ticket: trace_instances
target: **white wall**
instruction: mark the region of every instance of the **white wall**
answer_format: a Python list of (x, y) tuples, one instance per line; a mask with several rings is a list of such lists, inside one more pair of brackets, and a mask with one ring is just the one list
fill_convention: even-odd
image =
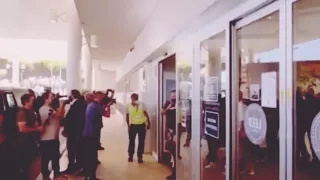
[(157, 7), (144, 28), (134, 43), (135, 47), (134, 51), (128, 53), (117, 73), (117, 80), (119, 80), (122, 76), (126, 74), (138, 64), (142, 61), (146, 59), (148, 56), (174, 37), (180, 31), (185, 28), (185, 26), (197, 17), (210, 6), (218, 0), (177, 0), (173, 1), (169, 0), (158, 1)]
[(110, 88), (113, 89), (115, 89), (116, 79), (116, 71), (112, 71), (101, 69), (100, 65), (95, 63), (93, 69), (93, 90), (98, 90), (105, 91)]
[(193, 45), (194, 42), (200, 39), (208, 38), (214, 34), (216, 29), (221, 27), (221, 29), (227, 27), (229, 21), (237, 18), (249, 11), (268, 1), (269, 0), (178, 0), (172, 1), (168, 0), (159, 1), (159, 4), (148, 22), (134, 43), (135, 47), (135, 51), (129, 52), (120, 66), (117, 71), (117, 81), (119, 80), (129, 72), (136, 66), (143, 61), (148, 60), (153, 60), (162, 55), (161, 53), (174, 53), (183, 49), (188, 46)]

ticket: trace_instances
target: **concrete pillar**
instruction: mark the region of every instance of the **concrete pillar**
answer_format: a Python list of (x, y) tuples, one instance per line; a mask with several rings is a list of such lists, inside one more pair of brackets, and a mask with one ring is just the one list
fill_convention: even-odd
[(93, 90), (97, 90), (97, 84), (98, 86), (97, 79), (99, 77), (98, 75), (99, 69), (99, 65), (98, 63), (94, 63), (92, 62), (93, 67), (92, 70), (92, 88)]
[(92, 90), (92, 77), (93, 69), (91, 57), (89, 49), (88, 45), (87, 47), (86, 45), (83, 49), (84, 53), (83, 54), (84, 58), (83, 56), (84, 64), (84, 89), (87, 90)]
[(12, 61), (12, 83), (14, 87), (19, 87), (20, 85), (20, 65), (19, 60), (15, 59), (13, 60)]
[(74, 2), (69, 4), (70, 5), (68, 13), (68, 42), (67, 40), (68, 48), (68, 55), (66, 73), (66, 77), (67, 89), (68, 93), (73, 89), (81, 89), (81, 57), (82, 37), (81, 24), (78, 15)]
[(213, 43), (211, 44), (209, 44), (208, 48), (209, 58), (207, 72), (207, 77), (217, 77), (218, 79), (218, 91), (220, 94), (221, 90), (221, 65), (222, 67), (221, 60), (221, 51), (220, 47), (218, 47)]

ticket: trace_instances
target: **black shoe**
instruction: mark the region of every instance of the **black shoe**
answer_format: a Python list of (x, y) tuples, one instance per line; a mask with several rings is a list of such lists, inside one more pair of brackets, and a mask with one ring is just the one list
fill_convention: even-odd
[(86, 172), (84, 170), (80, 171), (77, 175), (77, 176), (82, 177), (86, 177)]
[(101, 161), (97, 160), (97, 165), (100, 165), (101, 163)]
[(95, 177), (85, 177), (85, 180), (101, 180)]
[(175, 180), (175, 178), (176, 180), (175, 175), (172, 174), (168, 176), (167, 175), (166, 179), (171, 180)]
[(71, 168), (67, 168), (66, 170), (61, 173), (64, 174), (71, 174), (75, 173), (75, 170)]
[(128, 162), (133, 162), (133, 157), (129, 157), (128, 160)]
[(97, 150), (105, 150), (105, 148), (101, 146), (97, 148), (99, 149)]
[(54, 179), (64, 179), (69, 177), (61, 173), (56, 173), (58, 174), (54, 174)]
[(143, 159), (142, 158), (138, 158), (138, 163), (143, 163)]

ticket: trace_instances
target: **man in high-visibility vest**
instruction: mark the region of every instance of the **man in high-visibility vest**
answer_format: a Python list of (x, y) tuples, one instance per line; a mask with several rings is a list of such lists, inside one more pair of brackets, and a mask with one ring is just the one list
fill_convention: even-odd
[(138, 149), (137, 154), (139, 163), (143, 163), (143, 158), (145, 142), (146, 132), (150, 127), (150, 122), (149, 117), (145, 109), (144, 105), (140, 102), (138, 100), (138, 94), (133, 93), (131, 96), (131, 103), (128, 104), (127, 107), (126, 119), (128, 127), (129, 139), (129, 145), (128, 150), (129, 156), (128, 161), (131, 162), (133, 161), (133, 157), (135, 149), (135, 140), (137, 133), (138, 135)]

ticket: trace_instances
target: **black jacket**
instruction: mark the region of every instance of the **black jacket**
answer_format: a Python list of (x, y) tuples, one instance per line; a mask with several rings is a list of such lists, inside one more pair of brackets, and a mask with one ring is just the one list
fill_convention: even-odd
[(65, 123), (65, 131), (67, 132), (68, 136), (68, 137), (72, 137), (77, 138), (82, 136), (82, 132), (84, 128), (85, 120), (85, 116), (86, 106), (85, 102), (82, 98), (77, 100), (71, 105), (71, 106), (66, 116)]

